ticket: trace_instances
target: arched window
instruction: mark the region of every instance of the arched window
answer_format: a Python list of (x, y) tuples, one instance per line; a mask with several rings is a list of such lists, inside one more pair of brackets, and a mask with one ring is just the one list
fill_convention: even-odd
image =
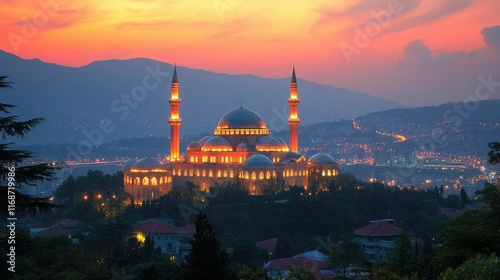
[(261, 171), (259, 173), (259, 179), (262, 180), (264, 179), (264, 173), (265, 172)]
[(194, 174), (193, 169), (190, 169), (189, 171), (189, 175), (191, 178)]
[(325, 170), (322, 170), (322, 176), (325, 176)]
[(209, 170), (209, 177), (213, 177), (213, 170)]
[(249, 179), (249, 173), (247, 170), (245, 173), (245, 179)]
[(185, 169), (183, 175), (184, 176), (188, 176), (187, 169)]
[(285, 172), (285, 176), (283, 177), (288, 177), (289, 176), (289, 172), (287, 169)]
[(204, 168), (202, 171), (202, 176), (205, 177), (206, 177), (206, 171)]
[(134, 181), (134, 185), (140, 185), (140, 178), (139, 177), (135, 177)]
[(266, 175), (266, 179), (270, 179), (271, 178), (271, 174), (270, 171), (267, 171)]
[(156, 186), (158, 185), (158, 182), (156, 177), (153, 177), (151, 180), (151, 185)]
[(298, 175), (301, 176), (302, 176), (302, 170), (299, 170), (299, 171)]
[(331, 176), (332, 175), (331, 172), (331, 170), (328, 170), (328, 174), (326, 175)]
[(196, 169), (196, 176), (199, 177), (200, 175), (200, 170), (198, 169)]
[(220, 178), (221, 176), (221, 170), (218, 170), (217, 173), (217, 177)]
[(256, 172), (254, 171), (252, 171), (251, 175), (251, 179), (255, 180), (256, 178)]
[(144, 177), (142, 181), (142, 185), (149, 185), (149, 179), (146, 177)]
[(224, 176), (225, 178), (229, 175), (228, 174), (227, 170), (224, 170), (223, 174), (223, 178)]
[(332, 172), (333, 176), (334, 176), (338, 175), (337, 170), (333, 169)]
[(162, 185), (163, 185), (164, 181), (163, 182), (163, 177), (160, 177), (160, 181), (159, 184)]
[(276, 171), (273, 171), (272, 173), (272, 177), (275, 178), (276, 176)]
[(229, 175), (230, 178), (233, 178), (234, 176), (234, 171), (232, 170), (230, 170)]
[(176, 174), (176, 170), (174, 169), (172, 171), (174, 177)]

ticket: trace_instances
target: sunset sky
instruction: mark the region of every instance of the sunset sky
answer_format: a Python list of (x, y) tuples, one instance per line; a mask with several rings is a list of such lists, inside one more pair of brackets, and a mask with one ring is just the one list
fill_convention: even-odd
[[(74, 1), (44, 0), (32, 1), (0, 0), (0, 49), (24, 58), (38, 58), (44, 61), (69, 66), (81, 66), (97, 60), (145, 57), (183, 66), (230, 74), (252, 74), (263, 77), (278, 78), (289, 76), (293, 62), (299, 78), (350, 89), (393, 100), (407, 106), (435, 105), (451, 101), (461, 101), (474, 94), (479, 75), (500, 82), (500, 0), (403, 0), (399, 1), (355, 0), (302, 1), (292, 0), (263, 1), (259, 0), (119, 0), (98, 1), (90, 0)], [(500, 86), (495, 86), (490, 98), (500, 99)]]

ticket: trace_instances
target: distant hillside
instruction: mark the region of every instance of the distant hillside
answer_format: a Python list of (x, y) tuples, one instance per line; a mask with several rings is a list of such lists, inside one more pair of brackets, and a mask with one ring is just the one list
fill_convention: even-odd
[[(111, 60), (95, 62), (83, 67), (67, 67), (43, 62), (39, 60), (26, 60), (0, 50), (0, 61), (5, 67), (0, 75), (10, 76), (15, 88), (2, 96), (2, 101), (19, 105), (18, 113), (31, 117), (45, 117), (48, 121), (35, 129), (24, 144), (76, 142), (87, 139), (84, 130), (97, 139), (99, 135), (94, 133), (101, 123), (105, 128), (102, 138), (103, 142), (124, 138), (155, 136), (168, 137), (170, 132), (168, 127), (170, 86), (172, 65), (148, 59)], [(197, 69), (178, 67), (181, 99), (182, 135), (199, 133), (213, 130), (221, 116), (228, 111), (239, 107), (242, 101), (244, 107), (254, 110), (261, 115), (272, 130), (279, 131), (287, 128), (287, 115), (289, 91), (289, 78), (275, 79), (266, 79), (250, 75), (231, 75), (214, 73)], [(401, 107), (398, 103), (357, 92), (311, 82), (300, 79), (300, 69), (297, 69), (300, 104), (299, 113), (303, 125), (326, 121), (333, 121), (345, 118), (350, 119), (372, 112)], [(132, 92), (136, 95), (136, 99), (131, 97)]]
[(379, 112), (374, 112), (357, 118), (356, 121), (363, 123), (385, 122), (389, 123), (397, 121), (399, 122), (429, 124), (439, 122), (458, 122), (459, 117), (463, 122), (486, 123), (500, 123), (500, 117), (499, 111), (500, 107), (500, 99), (498, 100), (488, 100), (478, 101), (476, 109), (474, 104), (452, 103), (448, 103), (437, 106), (430, 106), (415, 108), (407, 108), (391, 109)]

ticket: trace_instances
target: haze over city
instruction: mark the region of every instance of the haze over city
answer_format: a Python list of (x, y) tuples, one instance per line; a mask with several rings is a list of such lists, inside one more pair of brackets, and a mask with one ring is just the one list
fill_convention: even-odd
[[(0, 41), (0, 49), (25, 58), (37, 58), (44, 61), (69, 66), (81, 66), (99, 60), (145, 57), (183, 66), (230, 74), (251, 74), (263, 77), (279, 78), (289, 76), (291, 64), (295, 63), (302, 79), (345, 88), (392, 100), (406, 106), (436, 105), (448, 102), (462, 101), (474, 92), (479, 76), (499, 75), (500, 30), (497, 12), (500, 8), (500, 3), (494, 0), (428, 1), (275, 1), (271, 4), (267, 1), (135, 1), (15, 1), (3, 0), (1, 5), (0, 36), (8, 39)], [(500, 97), (497, 90), (491, 98)]]

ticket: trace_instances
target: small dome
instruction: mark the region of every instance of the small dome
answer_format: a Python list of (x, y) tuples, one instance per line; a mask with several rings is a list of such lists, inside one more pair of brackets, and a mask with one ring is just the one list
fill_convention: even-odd
[(287, 146), (288, 148), (288, 143), (287, 145), (286, 141), (279, 137), (275, 137), (281, 144)]
[(167, 172), (168, 170), (166, 166), (160, 161), (155, 159), (148, 156), (139, 160), (135, 163), (132, 165), (131, 170), (141, 171), (156, 172)]
[(252, 129), (250, 128), (257, 129), (262, 129), (266, 128), (265, 122), (263, 120), (258, 114), (253, 111), (245, 109), (241, 106), (239, 109), (233, 110), (226, 113), (219, 121), (217, 127), (219, 129), (234, 129), (245, 128)]
[(255, 144), (255, 147), (257, 151), (278, 151), (280, 152), (289, 150), (287, 145), (282, 143), (276, 138), (272, 136), (265, 136), (258, 139)]
[(206, 142), (207, 141), (211, 138), (213, 137), (211, 136), (206, 136), (202, 137), (200, 140), (196, 141), (203, 147), (203, 146)]
[(274, 166), (273, 162), (267, 157), (261, 154), (256, 154), (251, 156), (244, 162), (243, 167), (270, 167)]
[(230, 142), (226, 139), (222, 137), (218, 136), (214, 136), (209, 139), (205, 143), (202, 148), (202, 151), (233, 151), (233, 148)]
[(187, 147), (187, 151), (201, 151), (202, 145), (198, 142), (191, 142)]
[(244, 152), (248, 151), (247, 145), (245, 143), (241, 143), (237, 145), (236, 150), (238, 152)]
[(134, 163), (135, 165), (136, 161), (135, 159), (129, 159), (131, 160), (127, 161), (123, 167), (123, 170), (129, 170), (133, 165)]
[(286, 154), (285, 158), (288, 159), (298, 160), (299, 159), (302, 157), (301, 155), (295, 152), (290, 151)]
[(320, 152), (312, 156), (308, 161), (308, 165), (333, 165), (338, 163), (334, 160), (334, 158), (329, 155), (325, 153)]

